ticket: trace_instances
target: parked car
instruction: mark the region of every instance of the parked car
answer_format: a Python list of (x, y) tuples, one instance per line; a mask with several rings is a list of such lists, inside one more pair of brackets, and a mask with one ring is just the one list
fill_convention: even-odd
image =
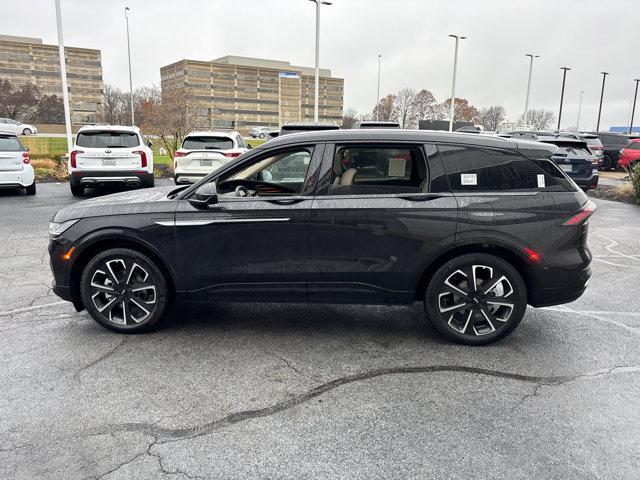
[(249, 135), (253, 138), (258, 138), (265, 139), (267, 136), (269, 132), (273, 130), (274, 129), (270, 127), (260, 126), (259, 127), (255, 127), (249, 130)]
[(638, 165), (640, 165), (640, 139), (632, 139), (628, 145), (620, 151), (619, 159), (617, 165), (619, 167), (628, 171), (635, 168)]
[(280, 132), (280, 136), (285, 134), (306, 132), (315, 131), (338, 130), (340, 129), (339, 125), (333, 122), (289, 122), (281, 126)]
[(176, 184), (187, 183), (194, 183), (218, 168), (246, 152), (249, 148), (241, 135), (237, 132), (196, 131), (188, 134), (184, 139), (180, 148), (174, 153), (174, 180)]
[(27, 195), (36, 195), (36, 185), (34, 172), (27, 149), (21, 143), (15, 133), (0, 131), (0, 187), (16, 188), (25, 188)]
[(630, 141), (629, 137), (621, 134), (604, 132), (583, 132), (599, 136), (598, 137), (603, 145), (603, 161), (601, 167), (602, 170), (616, 169), (618, 166), (618, 160), (620, 155), (620, 151), (628, 145)]
[(74, 196), (82, 196), (86, 187), (100, 187), (117, 185), (154, 187), (153, 164), (153, 155), (150, 142), (146, 142), (138, 127), (111, 125), (93, 125), (83, 127), (78, 131), (73, 149), (70, 153), (68, 163), (68, 169), (71, 191)]
[(158, 326), (176, 302), (234, 301), (407, 304), (423, 300), (429, 320), (446, 338), (472, 346), (495, 341), (510, 333), (522, 319), (527, 304), (538, 307), (575, 301), (584, 292), (590, 273), (591, 254), (587, 246), (587, 220), (596, 207), (552, 161), (559, 148), (549, 144), (480, 135), (401, 130), (359, 130), (355, 129), (281, 136), (226, 164), (190, 187), (160, 187), (143, 195), (131, 192), (83, 201), (56, 212), (50, 227), (50, 254), (55, 293), (81, 310), (85, 308), (98, 323), (116, 332), (139, 332)]
[(385, 128), (390, 129), (400, 129), (400, 126), (398, 122), (388, 121), (363, 121), (358, 124), (357, 128), (362, 129)]
[(29, 124), (25, 124), (15, 120), (7, 118), (0, 118), (0, 131), (13, 133), (17, 135), (29, 135), (38, 133), (37, 128), (34, 126)]
[(524, 138), (549, 144), (556, 145), (559, 149), (552, 158), (559, 168), (564, 172), (585, 192), (589, 190), (597, 187), (599, 178), (598, 169), (598, 158), (592, 154), (585, 140), (564, 136), (560, 133), (540, 132), (535, 133), (519, 132), (511, 138)]
[(590, 152), (597, 158), (599, 167), (605, 169), (603, 168), (604, 160), (604, 149), (603, 145), (598, 136), (594, 134), (577, 132), (567, 131), (557, 131), (553, 133), (558, 134), (563, 137), (572, 138), (585, 141)]

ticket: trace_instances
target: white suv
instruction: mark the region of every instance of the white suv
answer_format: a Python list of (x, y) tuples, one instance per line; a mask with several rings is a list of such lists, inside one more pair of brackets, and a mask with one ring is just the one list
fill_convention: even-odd
[(236, 132), (195, 131), (190, 133), (184, 138), (181, 148), (174, 153), (174, 179), (176, 184), (194, 183), (228, 162), (246, 152), (249, 148), (240, 134)]
[(83, 195), (85, 187), (117, 185), (154, 187), (153, 164), (153, 155), (150, 142), (146, 143), (138, 127), (107, 125), (84, 126), (78, 131), (74, 147), (69, 156), (68, 169), (72, 194), (76, 196)]
[(36, 188), (34, 172), (28, 153), (14, 133), (0, 131), (0, 187), (20, 187), (25, 189), (28, 195), (36, 195)]

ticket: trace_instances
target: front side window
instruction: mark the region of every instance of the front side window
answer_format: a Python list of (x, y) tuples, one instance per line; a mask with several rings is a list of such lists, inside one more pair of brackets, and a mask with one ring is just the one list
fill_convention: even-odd
[(507, 151), (476, 147), (456, 146), (439, 146), (440, 153), (451, 184), (451, 188), (456, 191), (501, 191), (539, 189), (538, 174), (543, 174), (536, 166), (520, 155)]
[(333, 164), (333, 172), (332, 183), (329, 191), (329, 195), (364, 195), (387, 194), (421, 193), (426, 189), (427, 169), (424, 157), (419, 147), (367, 146), (337, 146)]
[(234, 143), (231, 137), (198, 136), (189, 136), (184, 139), (182, 146), (183, 149), (192, 150), (226, 150), (234, 148)]
[(291, 195), (300, 194), (305, 181), (311, 160), (312, 150), (305, 148), (286, 151), (259, 158), (254, 162), (228, 177), (219, 181), (218, 190), (222, 193), (234, 192), (238, 185), (248, 190), (248, 196)]
[(140, 141), (138, 136), (135, 132), (113, 131), (88, 131), (84, 132), (79, 132), (77, 136), (76, 143), (77, 147), (94, 148), (133, 148), (140, 145)]

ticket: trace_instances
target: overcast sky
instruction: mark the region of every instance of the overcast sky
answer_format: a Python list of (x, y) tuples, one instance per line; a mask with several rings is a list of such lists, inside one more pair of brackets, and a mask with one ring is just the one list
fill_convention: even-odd
[[(505, 106), (510, 120), (516, 121), (524, 108), (529, 52), (541, 55), (534, 65), (531, 107), (558, 110), (562, 65), (573, 68), (567, 75), (563, 127), (575, 126), (580, 92), (585, 91), (580, 126), (587, 129), (595, 128), (603, 70), (611, 72), (606, 85), (601, 128), (628, 124), (635, 78), (640, 76), (639, 40), (640, 0), (333, 0), (334, 5), (322, 8), (321, 35), (321, 65), (345, 80), (344, 105), (362, 112), (371, 111), (376, 99), (377, 54), (383, 54), (381, 94), (392, 93), (405, 86), (430, 89), (440, 102), (450, 95), (454, 41), (446, 35), (455, 32), (469, 37), (461, 43), (457, 95), (469, 99), (477, 108), (497, 104)], [(134, 87), (159, 83), (159, 67), (184, 58), (207, 60), (230, 54), (285, 60), (301, 66), (314, 66), (315, 7), (310, 1), (300, 0), (61, 0), (66, 45), (101, 49), (104, 81), (128, 89), (124, 8), (128, 4), (132, 10), (130, 17)], [(54, 0), (2, 0), (3, 14), (0, 18), (0, 33), (39, 37), (47, 43), (57, 43)]]

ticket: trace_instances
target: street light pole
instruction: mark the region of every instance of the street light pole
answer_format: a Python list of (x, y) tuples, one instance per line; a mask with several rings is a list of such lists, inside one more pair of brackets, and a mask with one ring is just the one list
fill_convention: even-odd
[(131, 119), (131, 123), (132, 127), (135, 123), (134, 118), (134, 104), (133, 99), (132, 76), (130, 48), (129, 24), (128, 19), (128, 12), (130, 9), (129, 7), (125, 7), (125, 16), (126, 26), (127, 40), (128, 62), (129, 73), (130, 93)]
[(568, 67), (560, 67), (563, 71), (563, 77), (561, 93), (559, 112), (558, 119), (557, 129), (560, 130), (562, 113), (564, 94), (566, 79), (566, 75), (568, 70), (572, 69)]
[(380, 119), (379, 118), (379, 109), (377, 108), (379, 104), (380, 98), (380, 89), (381, 67), (381, 60), (382, 54), (378, 54), (378, 71), (377, 86), (377, 90), (376, 111), (376, 120)]
[(459, 41), (467, 38), (468, 37), (451, 34), (448, 36), (455, 39), (455, 44), (454, 63), (453, 67), (452, 90), (450, 106), (450, 113), (449, 132), (453, 131), (454, 120), (455, 102), (455, 89), (457, 70), (458, 51), (459, 45)]
[(581, 110), (581, 106), (582, 104), (584, 91), (581, 91), (580, 94), (579, 106), (578, 111), (576, 126), (576, 127), (579, 132), (580, 128), (580, 122)]
[(328, 1), (316, 0), (308, 0), (316, 4), (316, 12), (315, 53), (315, 81), (314, 104), (314, 122), (318, 122), (319, 98), (319, 50), (320, 28), (320, 9), (321, 5), (331, 5), (332, 3)]
[(633, 125), (635, 113), (636, 103), (638, 91), (638, 84), (640, 83), (640, 79), (634, 79), (635, 85), (635, 91), (632, 110), (630, 125), (629, 132), (627, 133), (631, 134), (633, 130)]
[(599, 131), (602, 107), (604, 91), (605, 86), (606, 76), (609, 75), (609, 72), (600, 72), (603, 76), (602, 86), (601, 93), (599, 108), (598, 115), (596, 131)]
[(539, 58), (539, 55), (529, 54), (524, 55), (530, 58), (529, 73), (527, 87), (525, 107), (523, 120), (523, 124), (527, 126), (527, 121), (529, 102), (532, 76), (533, 60), (535, 58)]
[(71, 152), (73, 147), (71, 126), (67, 79), (66, 70), (66, 63), (64, 47), (63, 33), (60, 0), (55, 0), (58, 41), (59, 50), (60, 68), (63, 101), (66, 133), (68, 152)]

